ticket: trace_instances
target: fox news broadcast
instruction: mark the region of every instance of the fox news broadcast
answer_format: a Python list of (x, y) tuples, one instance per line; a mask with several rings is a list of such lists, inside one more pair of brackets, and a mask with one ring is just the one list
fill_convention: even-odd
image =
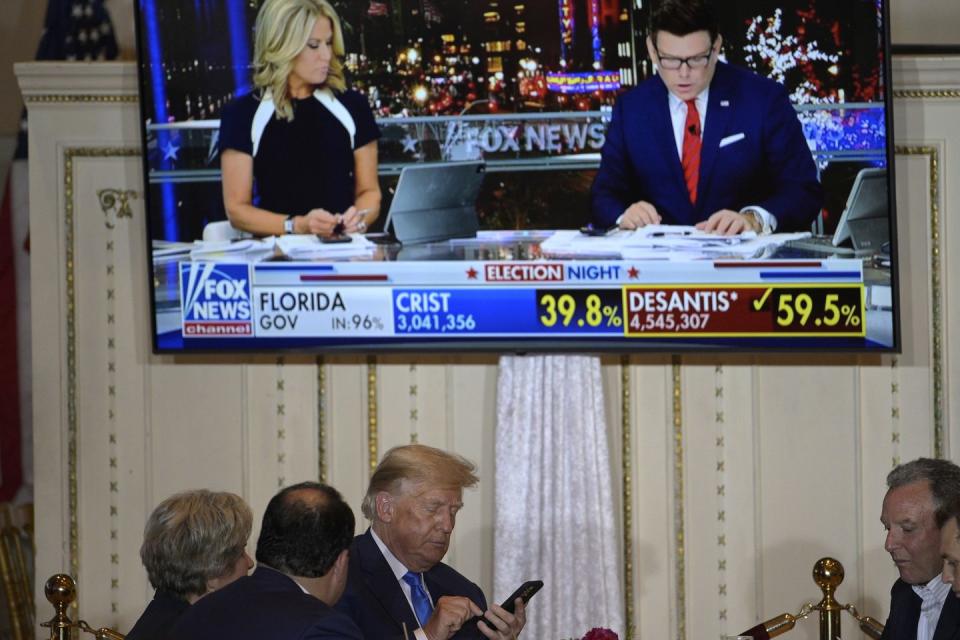
[(568, 351), (612, 352), (815, 351), (895, 352), (900, 349), (887, 0), (416, 0), (136, 0), (154, 352)]

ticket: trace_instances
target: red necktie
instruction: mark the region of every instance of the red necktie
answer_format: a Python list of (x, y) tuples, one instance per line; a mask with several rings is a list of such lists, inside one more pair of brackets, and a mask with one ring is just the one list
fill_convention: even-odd
[(681, 163), (691, 203), (696, 205), (701, 145), (701, 130), (700, 119), (695, 100), (686, 100), (687, 112), (684, 128)]

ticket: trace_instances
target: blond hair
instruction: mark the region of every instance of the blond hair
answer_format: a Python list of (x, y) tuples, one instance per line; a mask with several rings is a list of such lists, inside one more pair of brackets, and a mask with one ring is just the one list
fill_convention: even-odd
[(176, 494), (161, 502), (150, 515), (146, 524), (140, 554), (151, 584), (154, 588), (185, 600), (191, 595), (200, 596), (206, 593), (208, 580), (227, 575), (243, 554), (252, 529), (252, 511), (242, 498), (232, 493), (195, 490)]
[(477, 467), (471, 462), (458, 454), (452, 454), (430, 446), (415, 444), (391, 448), (385, 455), (374, 471), (366, 494), (362, 501), (361, 510), (366, 519), (374, 520), (376, 515), (376, 495), (383, 491), (396, 495), (400, 493), (402, 483), (406, 481), (414, 484), (425, 483), (444, 488), (452, 487), (461, 489), (475, 486), (479, 480), (475, 472)]
[(333, 35), (332, 48), (333, 52), (326, 81), (323, 85), (341, 93), (346, 87), (342, 60), (345, 50), (340, 20), (331, 4), (325, 0), (265, 0), (259, 11), (255, 24), (254, 84), (263, 94), (270, 93), (279, 119), (293, 120), (293, 111), (288, 82), (296, 58), (306, 46), (318, 18), (330, 19)]

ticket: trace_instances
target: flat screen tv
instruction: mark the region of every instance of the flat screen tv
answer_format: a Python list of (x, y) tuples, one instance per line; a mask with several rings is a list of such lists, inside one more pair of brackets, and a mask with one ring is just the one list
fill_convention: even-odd
[[(305, 234), (250, 238), (227, 223), (221, 182), (220, 119), (224, 104), (253, 91), (254, 25), (262, 0), (136, 0), (137, 26), (154, 350), (161, 353), (232, 351), (733, 351), (897, 351), (900, 344), (887, 0), (729, 0), (720, 3), (721, 64), (771, 79), (784, 86), (822, 186), (822, 208), (812, 224), (790, 235), (709, 237), (682, 225), (648, 227), (638, 232), (611, 231), (592, 217), (591, 193), (620, 96), (659, 73), (648, 52), (649, 18), (658, 0), (331, 0), (342, 22), (346, 84), (366, 100), (379, 128), (378, 179), (383, 196), (379, 218), (367, 230), (333, 244)], [(734, 154), (754, 141), (727, 130), (719, 146)], [(702, 131), (704, 144), (711, 140), (709, 114)]]

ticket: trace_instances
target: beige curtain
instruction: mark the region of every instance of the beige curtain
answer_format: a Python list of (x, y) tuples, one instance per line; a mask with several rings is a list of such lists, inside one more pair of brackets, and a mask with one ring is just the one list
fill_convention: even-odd
[(542, 579), (546, 585), (530, 602), (524, 636), (541, 639), (578, 638), (593, 627), (608, 627), (623, 637), (624, 611), (620, 555), (611, 486), (611, 465), (607, 441), (600, 362), (596, 356), (505, 356), (500, 359), (497, 402), (494, 597), (499, 603), (526, 579)]

